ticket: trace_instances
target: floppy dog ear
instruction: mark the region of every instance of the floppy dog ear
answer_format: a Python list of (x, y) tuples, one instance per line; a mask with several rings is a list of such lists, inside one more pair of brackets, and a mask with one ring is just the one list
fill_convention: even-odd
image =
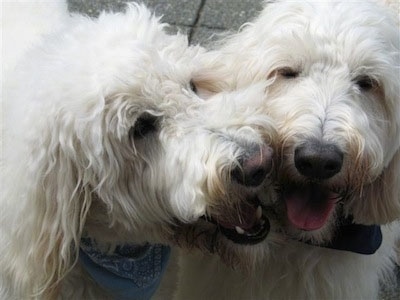
[(217, 69), (209, 68), (203, 68), (199, 74), (195, 74), (192, 81), (196, 89), (196, 93), (202, 98), (207, 99), (218, 93), (225, 91), (230, 91), (232, 89), (227, 81), (228, 76), (227, 76), (221, 71)]
[(210, 51), (204, 55), (203, 55), (201, 63), (203, 67), (194, 74), (193, 75), (192, 81), (196, 89), (196, 93), (201, 97), (206, 99), (218, 93), (230, 91), (234, 89), (232, 80), (234, 76), (235, 70), (228, 67), (229, 63), (227, 62), (228, 58), (227, 56), (223, 56), (217, 51)]
[[(66, 129), (53, 128), (48, 130), (47, 135), (41, 141), (35, 152), (35, 158), (31, 165), (30, 176), (34, 175), (35, 179), (27, 194), (27, 210), (24, 214), (30, 220), (25, 229), (30, 234), (30, 249), (24, 249), (28, 254), (26, 270), (31, 270), (35, 281), (33, 289), (46, 298), (52, 298), (51, 294), (56, 288), (57, 283), (73, 265), (78, 256), (80, 238), (88, 211), (91, 204), (91, 192), (85, 180), (84, 168), (78, 168), (80, 158), (76, 138)], [(63, 132), (64, 136), (58, 133)]]
[(360, 199), (355, 203), (355, 207), (353, 207), (354, 219), (356, 223), (371, 224), (384, 224), (399, 219), (400, 215), (400, 150), (397, 151), (389, 164), (378, 178), (373, 182), (367, 186), (365, 186)]

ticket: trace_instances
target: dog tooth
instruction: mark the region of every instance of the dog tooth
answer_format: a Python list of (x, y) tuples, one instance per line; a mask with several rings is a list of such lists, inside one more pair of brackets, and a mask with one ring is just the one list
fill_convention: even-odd
[(262, 217), (262, 207), (260, 206), (258, 206), (256, 212), (256, 218), (259, 219)]
[(237, 226), (235, 226), (235, 229), (238, 234), (244, 234), (245, 232), (241, 227)]

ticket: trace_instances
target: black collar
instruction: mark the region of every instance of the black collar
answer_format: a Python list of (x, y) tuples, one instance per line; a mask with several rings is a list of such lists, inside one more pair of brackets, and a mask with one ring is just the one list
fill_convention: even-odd
[(348, 251), (360, 254), (368, 255), (373, 254), (378, 250), (382, 243), (382, 234), (381, 229), (379, 225), (367, 225), (355, 224), (352, 217), (348, 217), (343, 220), (336, 233), (332, 240), (328, 243), (319, 246), (332, 249), (339, 250)]

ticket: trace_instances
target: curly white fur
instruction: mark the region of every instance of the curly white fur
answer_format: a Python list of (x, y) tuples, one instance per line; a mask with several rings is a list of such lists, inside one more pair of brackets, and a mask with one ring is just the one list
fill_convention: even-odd
[[(223, 90), (241, 88), (257, 82), (269, 82), (265, 97), (268, 113), (277, 123), (279, 138), (279, 156), (281, 161), (277, 173), (277, 185), (282, 192), (277, 200), (264, 197), (265, 202), (274, 207), (278, 217), (274, 230), (283, 233), (287, 240), (278, 244), (268, 241), (251, 249), (243, 249), (242, 260), (246, 263), (259, 256), (252, 274), (248, 276), (224, 266), (219, 258), (200, 254), (184, 257), (178, 299), (189, 299), (196, 295), (200, 299), (370, 299), (378, 298), (379, 284), (393, 278), (396, 257), (395, 244), (399, 237), (400, 197), (400, 60), (399, 1), (389, 1), (392, 7), (387, 7), (376, 1), (266, 1), (264, 9), (255, 21), (244, 26), (239, 33), (227, 38), (217, 50), (209, 54), (209, 69), (199, 73), (196, 82), (204, 96)], [(382, 224), (383, 243), (376, 253), (369, 256), (308, 245), (300, 241), (311, 241), (316, 244), (323, 244), (330, 241), (336, 232), (340, 217), (349, 215), (359, 224)], [(284, 199), (291, 193), (300, 199), (302, 187), (310, 190), (316, 187), (324, 193), (333, 193), (341, 202), (333, 205), (322, 221), (314, 222), (317, 229), (301, 230), (289, 215)], [(296, 150), (312, 141), (330, 145), (343, 155), (343, 165), (335, 175), (323, 180), (319, 178), (309, 179), (300, 172), (295, 163)]]
[[(0, 266), (0, 297), (8, 299), (40, 298), (103, 299), (109, 296), (101, 287), (97, 286), (81, 268), (78, 258), (80, 240), (83, 235), (93, 238), (104, 248), (126, 243), (160, 242), (174, 244), (175, 222), (190, 222), (207, 213), (212, 215), (214, 206), (227, 207), (253, 193), (256, 188), (246, 189), (230, 179), (231, 169), (239, 165), (241, 156), (270, 147), (274, 132), (270, 119), (248, 106), (262, 107), (263, 84), (242, 92), (219, 95), (209, 101), (201, 100), (190, 88), (190, 81), (204, 52), (200, 47), (188, 47), (186, 37), (181, 35), (169, 36), (164, 31), (164, 25), (143, 6), (131, 4), (124, 14), (102, 14), (97, 20), (81, 16), (67, 17), (55, 27), (62, 27), (51, 33), (46, 29), (42, 38), (39, 29), (36, 45), (26, 43), (26, 55), (7, 76), (4, 86), (4, 143), (1, 203)], [(235, 191), (242, 190), (237, 196), (231, 193), (233, 186)]]

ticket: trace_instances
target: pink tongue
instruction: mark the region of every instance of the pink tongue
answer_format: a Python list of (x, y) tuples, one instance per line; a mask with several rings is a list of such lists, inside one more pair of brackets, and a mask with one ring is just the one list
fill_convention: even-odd
[(335, 206), (335, 200), (329, 199), (320, 199), (324, 204), (318, 206), (314, 205), (310, 205), (308, 196), (304, 194), (300, 195), (291, 194), (293, 195), (288, 196), (285, 198), (288, 218), (292, 225), (300, 229), (309, 231), (318, 229), (322, 227), (326, 222)]

